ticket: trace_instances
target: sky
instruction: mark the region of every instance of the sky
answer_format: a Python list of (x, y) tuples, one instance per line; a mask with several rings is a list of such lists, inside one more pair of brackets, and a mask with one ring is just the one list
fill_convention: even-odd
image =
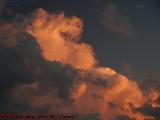
[(0, 67), (0, 80), (2, 84), (0, 86), (0, 113), (10, 113), (17, 112), (26, 113), (29, 111), (34, 114), (60, 112), (64, 113), (67, 112), (80, 116), (76, 120), (155, 120), (159, 120), (160, 102), (160, 53), (160, 40), (160, 1), (156, 0), (23, 0), (0, 0)]
[[(64, 11), (66, 15), (70, 16), (73, 15), (77, 16), (83, 19), (84, 25), (84, 30), (82, 34), (82, 41), (92, 44), (97, 57), (102, 65), (107, 65), (119, 70), (124, 62), (128, 64), (136, 71), (141, 74), (145, 71), (146, 72), (150, 72), (154, 73), (155, 72), (159, 73), (160, 69), (159, 68), (160, 55), (157, 53), (160, 51), (159, 42), (160, 35), (159, 34), (160, 25), (159, 21), (160, 17), (159, 10), (160, 12), (158, 0), (152, 0), (154, 1), (146, 0), (91, 0), (80, 0), (82, 1), (76, 0), (71, 0), (67, 1), (63, 0), (51, 0), (53, 1), (47, 0), (45, 1), (41, 0), (37, 0), (30, 2), (27, 1), (9, 0), (7, 5), (15, 11), (19, 13), (23, 13), (27, 14), (35, 9), (40, 7), (52, 12)], [(110, 14), (114, 16), (110, 22), (111, 26), (107, 25), (107, 19), (108, 21), (107, 15)], [(14, 6), (14, 2), (18, 4)], [(133, 35), (127, 35), (131, 33)]]

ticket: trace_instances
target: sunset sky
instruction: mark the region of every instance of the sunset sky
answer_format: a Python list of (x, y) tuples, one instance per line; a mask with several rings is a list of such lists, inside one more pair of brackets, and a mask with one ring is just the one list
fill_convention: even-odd
[(73, 113), (82, 117), (75, 119), (76, 120), (160, 120), (160, 40), (160, 0), (23, 0), (0, 0), (0, 90), (0, 113), (16, 113), (20, 111), (22, 113), (32, 112), (33, 114), (58, 112), (65, 113)]
[[(9, 8), (12, 8), (14, 12), (19, 13), (24, 13), (26, 14), (30, 12), (39, 7), (51, 12), (57, 12), (64, 11), (65, 15), (69, 16), (74, 15), (83, 19), (84, 25), (84, 32), (83, 30), (81, 41), (83, 41), (91, 44), (93, 47), (97, 57), (99, 60), (100, 64), (104, 65), (111, 66), (119, 70), (121, 66), (124, 63), (128, 64), (133, 70), (141, 73), (146, 72), (150, 72), (159, 74), (160, 69), (159, 68), (160, 55), (159, 54), (160, 49), (159, 45), (160, 33), (159, 35), (160, 27), (160, 16), (159, 11), (160, 13), (160, 6), (159, 8), (160, 2), (157, 0), (66, 0), (36, 0), (29, 2), (27, 2), (31, 0), (20, 1), (22, 0), (8, 0), (8, 4)], [(108, 14), (111, 15), (111, 22), (107, 16)], [(127, 35), (131, 33), (133, 35)]]

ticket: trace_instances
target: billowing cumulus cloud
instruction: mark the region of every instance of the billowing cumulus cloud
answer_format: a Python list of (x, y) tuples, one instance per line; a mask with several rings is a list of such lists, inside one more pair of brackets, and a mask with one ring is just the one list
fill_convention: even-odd
[[(88, 111), (96, 112), (100, 112), (101, 114), (102, 119), (105, 120), (116, 119), (115, 117), (119, 115), (119, 114), (123, 114), (134, 118), (138, 120), (144, 119), (146, 117), (139, 113), (134, 113), (131, 108), (131, 104), (135, 107), (141, 106), (142, 105), (144, 101), (144, 97), (141, 92), (136, 83), (136, 82), (129, 80), (124, 76), (119, 74), (110, 68), (98, 68), (89, 73), (89, 74), (87, 78), (89, 82), (87, 85), (88, 85), (88, 90), (80, 100), (80, 104), (79, 102), (77, 107), (80, 111), (84, 111), (83, 109), (85, 108), (85, 112), (90, 112)], [(106, 81), (106, 86), (105, 86), (100, 83), (105, 83)], [(87, 100), (87, 101), (84, 100), (88, 99)]]
[(26, 113), (31, 112), (35, 114), (42, 113), (75, 113), (75, 120), (147, 120), (158, 117), (153, 114), (147, 114), (143, 109), (146, 104), (148, 104), (153, 108), (150, 110), (157, 112), (157, 107), (159, 107), (159, 103), (160, 91), (152, 89), (149, 93), (144, 94), (139, 87), (136, 81), (131, 80), (111, 68), (99, 66), (95, 57), (92, 46), (86, 43), (80, 42), (80, 36), (83, 30), (83, 23), (81, 19), (76, 17), (67, 17), (62, 13), (49, 13), (42, 9), (38, 9), (29, 16), (25, 17), (25, 22), (19, 23), (14, 22), (10, 23), (3, 23), (3, 29), (0, 28), (0, 71), (0, 99), (0, 112), (15, 113)]
[(76, 68), (79, 69), (88, 69), (92, 67), (96, 64), (96, 62), (92, 48), (90, 45), (85, 43), (79, 42), (79, 38), (82, 32), (83, 25), (82, 20), (78, 18), (73, 16), (71, 17), (66, 17), (65, 18), (64, 13), (56, 14), (52, 14), (48, 13), (42, 9), (40, 9), (35, 12), (35, 16), (33, 20), (32, 25), (28, 27), (28, 32), (37, 38), (38, 42), (40, 45), (44, 55), (46, 59), (51, 61), (56, 60), (61, 62), (65, 64), (70, 64)]

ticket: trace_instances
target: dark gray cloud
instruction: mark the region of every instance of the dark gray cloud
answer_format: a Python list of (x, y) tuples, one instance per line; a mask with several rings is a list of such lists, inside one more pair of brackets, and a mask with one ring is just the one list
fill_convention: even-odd
[[(22, 108), (27, 111), (27, 109), (32, 109), (34, 108), (30, 108), (28, 101), (26, 98), (32, 99), (31, 95), (39, 96), (44, 95), (50, 92), (51, 92), (51, 96), (52, 94), (52, 90), (58, 89), (57, 90), (56, 96), (68, 103), (70, 101), (69, 96), (70, 98), (70, 91), (74, 83), (74, 75), (76, 75), (76, 73), (73, 69), (73, 68), (68, 65), (64, 66), (57, 62), (50, 62), (45, 60), (42, 56), (40, 48), (38, 44), (33, 37), (26, 33), (17, 33), (16, 36), (18, 42), (13, 46), (15, 47), (10, 47), (6, 44), (0, 44), (0, 83), (1, 81), (0, 88), (0, 92), (1, 92), (0, 96), (1, 100), (0, 102), (1, 106), (0, 111), (17, 111), (14, 109), (21, 110), (18, 112), (21, 112)], [(38, 90), (34, 91), (32, 87), (32, 83), (36, 83), (39, 87)], [(12, 93), (17, 93), (18, 95), (25, 94), (25, 96), (18, 97), (16, 94), (11, 95), (12, 91), (16, 91)], [(5, 39), (5, 33), (3, 38), (3, 40), (10, 41), (11, 38), (7, 39)], [(30, 87), (24, 87), (28, 85)], [(19, 88), (17, 86), (23, 86)], [(14, 37), (11, 39), (14, 40)], [(19, 101), (20, 99), (20, 102), (16, 102)], [(14, 106), (16, 105), (17, 107)]]
[(160, 97), (158, 97), (159, 98), (155, 101), (159, 104), (160, 104)]
[(101, 120), (100, 115), (99, 113), (90, 113), (86, 114), (75, 114), (76, 117), (77, 115), (78, 120)]
[[(25, 46), (25, 43), (23, 44), (24, 46), (22, 47), (22, 43), (26, 40), (24, 39), (22, 39), (22, 41), (16, 45), (18, 47), (12, 48), (2, 45), (0, 45), (0, 60), (1, 58), (0, 65), (0, 77), (1, 85), (0, 89), (1, 93), (1, 111), (6, 111), (7, 107), (6, 109), (7, 103), (11, 103), (10, 99), (11, 100), (8, 93), (9, 93), (12, 88), (13, 88), (18, 84), (24, 83), (28, 83), (32, 82), (32, 74), (29, 68), (25, 62), (25, 59), (30, 57), (27, 53), (27, 51), (30, 55), (29, 50), (35, 49), (34, 53), (32, 52), (36, 57), (40, 55), (35, 52), (40, 50), (38, 48), (36, 43), (32, 43), (33, 41), (33, 37), (30, 37), (28, 41), (29, 44), (28, 45), (26, 43), (26, 46), (28, 46), (29, 49), (25, 49), (21, 50), (21, 48), (26, 47)], [(21, 33), (19, 37), (22, 38), (20, 37), (28, 36), (27, 34)], [(30, 47), (32, 46), (35, 46), (35, 48)], [(24, 53), (24, 52), (26, 52), (25, 56)], [(3, 39), (4, 41), (6, 40), (4, 39)], [(31, 42), (32, 44), (29, 43)], [(12, 107), (11, 105), (10, 108)]]
[(159, 107), (155, 107), (155, 108), (151, 106), (152, 105), (145, 103), (147, 104), (145, 104), (141, 107), (136, 110), (139, 111), (144, 114), (149, 116), (153, 116), (154, 118), (154, 120), (159, 120), (160, 118), (160, 108)]
[(130, 118), (129, 116), (124, 115), (121, 115), (117, 116), (115, 120), (136, 120), (134, 118)]

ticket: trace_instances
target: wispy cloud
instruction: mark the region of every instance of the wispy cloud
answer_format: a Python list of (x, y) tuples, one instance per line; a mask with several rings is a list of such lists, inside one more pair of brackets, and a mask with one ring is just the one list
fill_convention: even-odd
[(113, 4), (109, 3), (111, 4), (106, 5), (106, 7), (104, 7), (104, 9), (101, 15), (101, 19), (100, 21), (103, 26), (108, 29), (114, 32), (120, 33), (127, 37), (132, 37), (134, 33), (133, 32), (131, 28), (131, 23), (128, 17), (127, 17), (123, 15), (122, 14), (119, 9), (118, 10), (117, 4)]

